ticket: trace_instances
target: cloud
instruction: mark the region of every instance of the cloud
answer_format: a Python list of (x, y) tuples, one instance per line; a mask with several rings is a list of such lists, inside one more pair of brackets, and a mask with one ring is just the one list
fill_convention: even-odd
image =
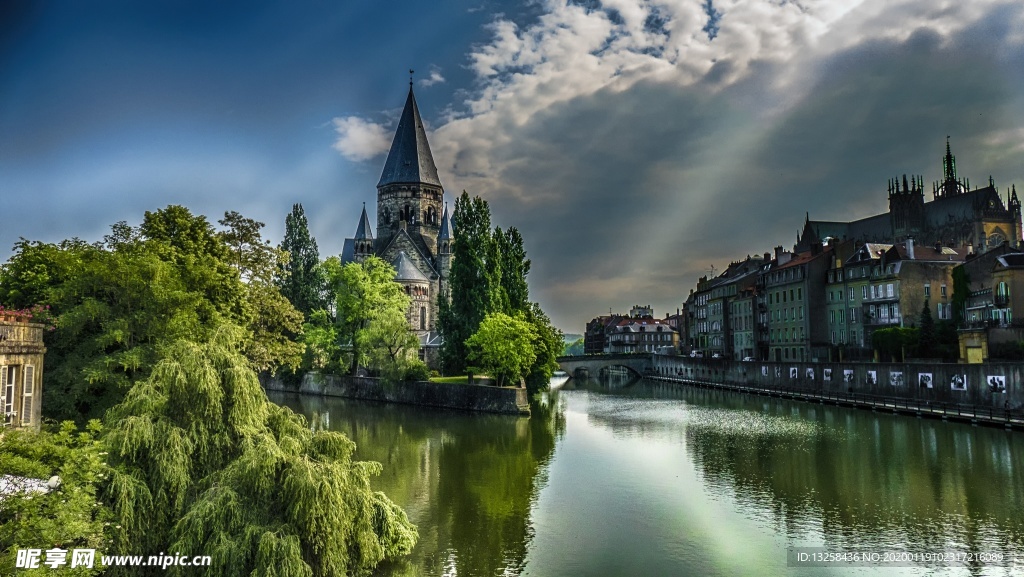
[(521, 228), (533, 261), (531, 291), (563, 329), (579, 329), (586, 320), (612, 307), (621, 311), (642, 300), (662, 312), (679, 307), (697, 278), (713, 263), (720, 270), (730, 261), (792, 245), (806, 210), (816, 219), (856, 218), (886, 210), (886, 179), (904, 172), (936, 179), (946, 134), (951, 134), (959, 165), (979, 183), (986, 171), (1003, 171), (999, 183), (1023, 177), (1024, 155), (1018, 136), (1024, 128), (1024, 108), (1013, 87), (1019, 82), (1024, 6), (1003, 1), (843, 0), (813, 2), (612, 0), (580, 4), (549, 0), (539, 18), (526, 23), (499, 16), (489, 24), (490, 40), (472, 48), (467, 58), (477, 83), (438, 123), (429, 138), (442, 179), (450, 191), (466, 189), (490, 201), (495, 224)]
[(421, 86), (426, 87), (445, 82), (445, 78), (441, 75), (439, 67), (431, 66), (430, 74), (427, 78), (421, 79), (418, 81)]
[(354, 161), (364, 161), (375, 157), (386, 152), (389, 148), (392, 135), (390, 130), (383, 125), (355, 116), (350, 116), (343, 118), (333, 118), (333, 123), (338, 136), (332, 147), (345, 157)]

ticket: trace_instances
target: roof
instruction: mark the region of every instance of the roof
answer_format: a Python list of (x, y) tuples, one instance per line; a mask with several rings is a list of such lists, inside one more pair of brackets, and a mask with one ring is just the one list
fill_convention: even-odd
[(962, 262), (966, 259), (967, 254), (965, 249), (955, 249), (950, 247), (940, 246), (939, 247), (914, 244), (914, 258), (910, 260), (906, 247), (906, 242), (895, 244), (893, 247), (898, 257), (903, 260), (923, 261)]
[(799, 266), (830, 253), (832, 250), (832, 246), (824, 247), (822, 251), (816, 254), (812, 251), (803, 252), (793, 256), (791, 260), (784, 264), (775, 268), (779, 270)]
[(341, 263), (344, 264), (354, 261), (354, 239), (345, 239), (341, 256)]
[(372, 240), (373, 238), (371, 231), (372, 227), (369, 221), (365, 208), (365, 203), (364, 203), (359, 223), (355, 235), (354, 240)]
[(442, 218), (441, 227), (438, 236), (438, 240), (450, 240), (452, 236), (453, 230), (450, 220), (447, 204), (446, 202)]
[(997, 263), (1003, 267), (1012, 268), (1024, 267), (1024, 253), (1012, 253), (1003, 255), (997, 258)]
[(404, 251), (400, 251), (393, 264), (396, 271), (394, 279), (397, 281), (406, 281), (429, 282), (429, 280), (416, 266)]
[(423, 183), (442, 186), (431, 153), (418, 107), (410, 83), (410, 90), (377, 188), (394, 183)]

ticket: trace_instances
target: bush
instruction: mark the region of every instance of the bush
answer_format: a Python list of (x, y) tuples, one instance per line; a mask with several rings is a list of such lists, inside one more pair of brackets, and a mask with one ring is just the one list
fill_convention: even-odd
[[(410, 364), (406, 369), (404, 376), (404, 381), (427, 381), (432, 375), (427, 366), (421, 362), (417, 361)], [(434, 375), (438, 372), (433, 371)]]

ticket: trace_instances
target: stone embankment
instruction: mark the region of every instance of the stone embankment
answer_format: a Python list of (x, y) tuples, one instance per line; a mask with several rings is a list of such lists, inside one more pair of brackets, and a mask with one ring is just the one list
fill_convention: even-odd
[(405, 404), (461, 410), (520, 415), (529, 415), (529, 404), (526, 389), (477, 385), (438, 383), (426, 381), (405, 382), (389, 384), (376, 378), (327, 375), (323, 376), (308, 372), (298, 388), (284, 384), (280, 379), (262, 375), (261, 384), (267, 390)]

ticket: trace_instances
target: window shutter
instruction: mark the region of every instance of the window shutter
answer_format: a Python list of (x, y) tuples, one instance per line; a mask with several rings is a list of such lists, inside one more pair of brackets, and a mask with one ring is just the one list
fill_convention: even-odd
[(23, 386), (22, 390), (23, 392), (21, 412), (21, 425), (23, 426), (32, 424), (33, 412), (34, 382), (34, 366), (28, 365), (24, 369)]

